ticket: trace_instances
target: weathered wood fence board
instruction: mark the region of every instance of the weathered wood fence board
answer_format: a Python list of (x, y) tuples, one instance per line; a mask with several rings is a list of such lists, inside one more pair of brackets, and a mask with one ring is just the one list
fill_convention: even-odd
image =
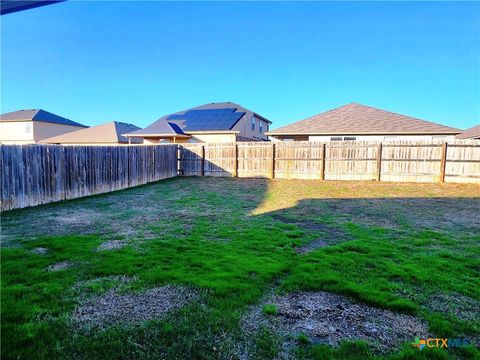
[(390, 142), (386, 143), (358, 142), (338, 142), (322, 143), (306, 142), (246, 142), (215, 144), (180, 144), (179, 171), (180, 175), (255, 177), (294, 179), (357, 180), (370, 180), (408, 182), (457, 182), (480, 183), (480, 141), (457, 141), (448, 144), (434, 143)]
[(143, 184), (177, 175), (177, 145), (127, 146), (69, 146), (47, 145), (0, 145), (1, 199), (1, 211), (19, 208), (113, 191)]

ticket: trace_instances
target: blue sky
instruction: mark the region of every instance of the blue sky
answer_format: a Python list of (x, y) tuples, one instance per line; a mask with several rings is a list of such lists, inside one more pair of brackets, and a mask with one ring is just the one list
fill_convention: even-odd
[(192, 2), (118, 2), (69, 1), (1, 17), (1, 112), (22, 109), (41, 108), (89, 125), (115, 120), (133, 123), (143, 127), (165, 114), (210, 102), (223, 101), (237, 102), (274, 121), (273, 128), (290, 123), (350, 102), (357, 102), (461, 128), (467, 128), (480, 122), (480, 3), (390, 2)]

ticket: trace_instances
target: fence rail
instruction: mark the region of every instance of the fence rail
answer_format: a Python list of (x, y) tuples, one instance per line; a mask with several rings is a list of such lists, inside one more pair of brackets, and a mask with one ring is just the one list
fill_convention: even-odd
[(0, 145), (1, 211), (43, 204), (51, 202), (114, 191), (170, 177), (177, 176), (177, 145), (139, 146), (71, 146), (45, 145)]
[(333, 143), (303, 142), (247, 142), (223, 144), (184, 144), (180, 145), (179, 174), (187, 176), (217, 176), (256, 177), (294, 179), (357, 180), (367, 180), (409, 182), (453, 182), (480, 183), (480, 141), (456, 141), (452, 143), (419, 143), (406, 142), (390, 143), (343, 142)]

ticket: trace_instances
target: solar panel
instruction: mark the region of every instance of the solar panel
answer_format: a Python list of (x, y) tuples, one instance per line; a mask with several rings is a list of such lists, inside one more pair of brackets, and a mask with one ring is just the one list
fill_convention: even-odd
[(242, 112), (236, 112), (237, 108), (219, 108), (217, 109), (201, 109), (189, 110), (183, 114), (175, 114), (167, 117), (168, 120), (183, 120), (185, 126), (184, 130), (189, 131), (216, 130), (228, 130), (246, 113)]

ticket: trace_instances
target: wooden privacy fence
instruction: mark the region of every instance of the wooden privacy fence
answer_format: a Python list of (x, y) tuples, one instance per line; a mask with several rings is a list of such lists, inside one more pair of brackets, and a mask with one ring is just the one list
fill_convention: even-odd
[(70, 199), (122, 189), (170, 177), (177, 176), (177, 145), (131, 146), (69, 146), (47, 145), (0, 145), (1, 203), (1, 211), (47, 203), (66, 199)]
[(394, 142), (385, 143), (353, 142), (340, 142), (322, 143), (306, 142), (248, 142), (205, 144), (184, 144), (180, 145), (179, 168), (180, 175), (193, 176), (197, 175), (205, 176), (263, 177), (270, 178), (297, 179), (354, 180), (367, 180), (409, 182), (451, 182), (480, 183), (480, 141), (457, 141), (452, 143)]

